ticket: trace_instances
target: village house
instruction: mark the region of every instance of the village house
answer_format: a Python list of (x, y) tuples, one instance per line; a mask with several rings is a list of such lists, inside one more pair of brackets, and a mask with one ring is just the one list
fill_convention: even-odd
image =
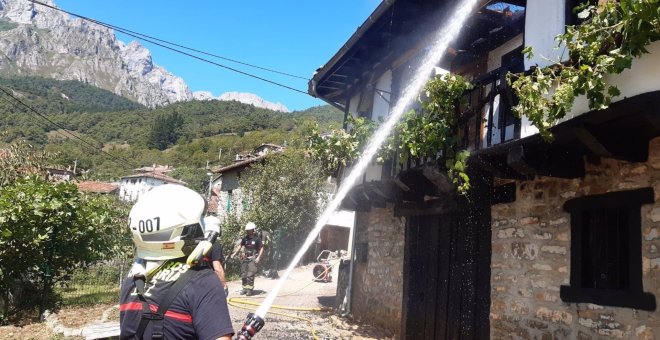
[[(381, 164), (373, 163), (342, 203), (343, 208), (357, 211), (351, 266), (344, 265), (341, 275), (352, 277), (338, 287), (338, 294), (347, 294), (348, 305), (342, 309), (354, 317), (390, 330), (397, 338), (416, 339), (533, 339), (660, 338), (660, 320), (656, 308), (660, 285), (660, 71), (660, 41), (647, 46), (649, 53), (633, 60), (631, 69), (607, 78), (622, 92), (605, 111), (590, 110), (585, 99), (579, 97), (566, 117), (551, 129), (555, 140), (549, 144), (526, 118), (518, 119), (510, 109), (517, 102), (505, 79), (506, 72), (521, 72), (568, 57), (555, 47), (555, 36), (564, 32), (566, 25), (579, 22), (572, 10), (579, 0), (481, 1), (441, 60), (437, 60), (435, 74), (458, 73), (475, 85), (464, 95), (470, 106), (459, 111), (458, 147), (470, 151), (468, 171), (472, 187), (467, 196), (461, 196), (446, 178), (436, 159), (388, 160)], [(389, 115), (431, 42), (433, 32), (451, 19), (446, 17), (456, 2), (416, 0), (384, 0), (331, 59), (314, 73), (308, 92), (351, 115), (377, 120)], [(535, 57), (525, 60), (521, 52), (526, 47), (533, 46)]]
[(253, 152), (245, 152), (237, 154), (233, 163), (225, 166), (216, 167), (211, 170), (213, 174), (211, 196), (209, 207), (209, 212), (215, 212), (221, 220), (232, 214), (240, 217), (247, 202), (244, 201), (239, 181), (242, 172), (248, 168), (253, 163), (262, 161), (269, 153), (278, 153), (284, 151), (284, 147), (274, 144), (263, 144), (254, 149)]
[(76, 176), (74, 172), (68, 169), (50, 168), (45, 169), (48, 181), (55, 182), (68, 182), (76, 180)]
[(186, 183), (159, 172), (145, 172), (122, 177), (120, 180), (119, 189), (119, 199), (130, 202), (136, 202), (140, 196), (152, 188), (169, 183), (183, 185), (187, 185)]
[[(250, 153), (237, 154), (235, 162), (229, 165), (212, 169), (212, 173), (216, 175), (213, 181), (210, 200), (208, 210), (215, 213), (222, 220), (229, 215), (240, 217), (248, 204), (244, 199), (240, 185), (241, 173), (256, 162), (260, 162), (270, 153), (279, 153), (284, 151), (286, 147), (273, 144), (262, 144)], [(324, 229), (319, 236), (315, 245), (314, 256), (324, 250), (348, 250), (350, 231), (353, 226), (355, 215), (353, 211), (343, 210), (338, 210), (331, 215)]]

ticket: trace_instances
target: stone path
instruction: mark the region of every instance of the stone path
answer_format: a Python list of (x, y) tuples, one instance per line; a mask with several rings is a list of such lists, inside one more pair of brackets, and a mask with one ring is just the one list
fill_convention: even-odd
[(119, 337), (119, 321), (107, 321), (111, 310), (115, 310), (119, 306), (114, 306), (105, 310), (100, 320), (97, 320), (83, 327), (77, 328), (71, 328), (61, 325), (56, 315), (46, 312), (45, 319), (46, 324), (52, 329), (54, 333), (60, 333), (67, 337), (82, 337), (87, 340), (117, 338)]

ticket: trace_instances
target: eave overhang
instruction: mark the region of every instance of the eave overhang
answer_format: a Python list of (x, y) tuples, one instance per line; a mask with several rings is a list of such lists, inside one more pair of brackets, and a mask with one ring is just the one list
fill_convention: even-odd
[[(343, 109), (348, 97), (367, 82), (372, 74), (386, 69), (410, 56), (410, 52), (422, 49), (430, 43), (430, 39), (439, 22), (445, 22), (449, 7), (458, 2), (454, 0), (384, 0), (328, 62), (316, 71), (308, 84), (308, 93), (313, 96), (319, 98), (336, 107)], [(510, 29), (522, 20), (518, 18), (504, 18), (501, 12), (488, 10), (485, 6), (493, 1), (482, 0), (475, 15), (466, 22), (466, 29), (449, 50), (469, 54), (471, 50), (492, 48), (492, 44), (509, 38), (513, 35), (521, 33), (521, 29)], [(525, 5), (525, 0), (505, 1), (514, 5)], [(497, 39), (481, 39), (493, 32), (497, 32)], [(488, 40), (488, 45), (479, 45), (482, 40)]]

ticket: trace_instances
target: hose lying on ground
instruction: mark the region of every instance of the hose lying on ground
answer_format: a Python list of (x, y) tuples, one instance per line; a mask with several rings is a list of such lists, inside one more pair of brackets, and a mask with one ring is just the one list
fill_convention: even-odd
[[(227, 300), (228, 305), (235, 307), (252, 311), (256, 311), (256, 308), (245, 307), (240, 305), (245, 305), (260, 306), (260, 304), (252, 301), (248, 301), (245, 299), (262, 299), (266, 297), (250, 297), (238, 298), (234, 297)], [(307, 307), (296, 307), (290, 306), (272, 305), (271, 308), (277, 309), (299, 311), (305, 311), (318, 312), (331, 310), (331, 308)], [(292, 318), (305, 321), (309, 324), (312, 337), (316, 340), (318, 340), (311, 319), (292, 314), (276, 312), (268, 312), (271, 314)], [(281, 297), (290, 296), (299, 292), (306, 288), (315, 282), (329, 271), (339, 262), (337, 262), (327, 267), (327, 269), (314, 278), (310, 282), (297, 290), (281, 295), (276, 296)]]

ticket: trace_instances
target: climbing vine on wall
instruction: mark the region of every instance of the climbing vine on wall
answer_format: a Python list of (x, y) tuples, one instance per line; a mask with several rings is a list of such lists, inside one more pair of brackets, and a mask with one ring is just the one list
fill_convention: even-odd
[[(646, 46), (652, 42), (660, 39), (660, 5), (658, 0), (620, 0), (607, 2), (598, 6), (582, 6), (575, 9), (580, 19), (585, 21), (579, 25), (566, 27), (566, 33), (557, 36), (556, 41), (560, 47), (565, 46), (570, 56), (566, 62), (554, 61), (555, 65), (533, 69), (527, 74), (510, 74), (506, 77), (519, 99), (519, 104), (512, 109), (519, 116), (527, 116), (545, 138), (552, 138), (549, 128), (553, 126), (571, 110), (576, 97), (586, 95), (590, 109), (603, 109), (609, 106), (613, 98), (621, 94), (616, 85), (607, 83), (605, 76), (609, 74), (618, 74), (631, 67), (633, 59), (647, 53)], [(533, 56), (532, 48), (527, 48), (523, 51), (529, 59)]]
[[(459, 192), (464, 193), (469, 189), (469, 179), (466, 173), (466, 162), (469, 152), (456, 150), (458, 128), (457, 124), (456, 109), (464, 92), (473, 86), (459, 75), (447, 74), (432, 78), (426, 85), (420, 96), (421, 111), (412, 110), (406, 113), (394, 131), (381, 148), (377, 157), (379, 162), (395, 156), (402, 162), (410, 158), (424, 158), (443, 159), (450, 178), (457, 185)], [(349, 131), (335, 130), (323, 137), (317, 127), (308, 136), (311, 153), (326, 166), (327, 171), (332, 172), (340, 166), (345, 166), (359, 157), (369, 138), (377, 128), (378, 123), (361, 117), (355, 118), (348, 116)]]

